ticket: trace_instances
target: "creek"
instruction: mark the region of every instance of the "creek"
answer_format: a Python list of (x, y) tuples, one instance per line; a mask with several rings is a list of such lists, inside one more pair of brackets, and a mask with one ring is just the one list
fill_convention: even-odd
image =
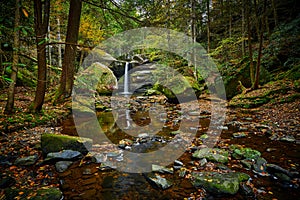
[[(195, 188), (190, 181), (189, 172), (193, 171), (222, 170), (233, 170), (246, 173), (251, 176), (251, 184), (257, 199), (295, 199), (300, 196), (297, 183), (283, 183), (272, 176), (265, 176), (247, 169), (241, 165), (239, 160), (231, 158), (225, 166), (217, 163), (211, 162), (207, 163), (201, 168), (198, 160), (192, 157), (192, 152), (203, 145), (202, 141), (210, 123), (210, 103), (209, 99), (199, 100), (200, 110), (199, 122), (197, 126), (191, 126), (190, 129), (196, 129), (197, 133), (194, 140), (182, 155), (176, 159), (181, 163), (179, 167), (173, 163), (167, 166), (167, 169), (171, 169), (171, 173), (166, 172), (158, 173), (162, 177), (172, 181), (172, 186), (165, 189), (163, 189), (154, 184), (149, 179), (151, 173), (128, 173), (119, 171), (114, 169), (114, 165), (107, 166), (100, 163), (96, 163), (87, 156), (84, 161), (75, 161), (69, 169), (62, 173), (60, 173), (61, 187), (65, 199), (161, 199), (194, 199), (206, 197), (208, 199), (251, 199), (241, 190), (234, 195), (216, 194), (212, 192), (208, 192), (201, 188)], [(102, 129), (113, 144), (118, 145), (118, 151), (126, 151), (142, 153), (146, 153), (155, 151), (167, 145), (174, 139), (183, 117), (193, 117), (193, 112), (186, 114), (182, 113), (179, 105), (168, 103), (161, 97), (139, 97), (132, 97), (135, 103), (131, 103), (127, 110), (123, 110), (118, 117), (119, 123), (117, 124), (109, 106), (109, 98), (107, 97), (101, 100), (102, 104), (107, 105), (107, 107), (97, 112), (97, 118)], [(233, 137), (232, 134), (238, 132), (237, 127), (232, 125), (232, 118), (228, 119), (225, 124), (216, 146), (220, 148), (226, 148), (232, 144), (239, 145), (257, 150), (261, 153), (261, 157), (265, 158), (268, 163), (272, 163), (289, 170), (294, 163), (299, 163), (300, 159), (299, 153), (299, 144), (272, 140), (265, 134), (255, 134), (256, 132), (250, 130), (246, 137)], [(63, 134), (73, 135), (77, 135), (72, 116), (63, 122)], [(150, 123), (154, 124), (156, 119), (158, 119), (158, 124), (163, 127), (154, 135), (149, 134), (145, 129)], [(150, 106), (155, 103), (159, 103), (165, 107), (166, 112), (158, 111), (158, 113), (151, 114)], [(132, 126), (140, 127), (142, 133), (132, 136), (125, 132)], [(244, 122), (244, 126), (250, 125), (255, 121)], [(94, 149), (96, 152), (99, 145), (94, 143)], [(89, 121), (88, 117), (81, 120), (84, 121)], [(113, 154), (109, 159), (115, 159)], [(97, 136), (95, 136), (94, 141), (97, 141)], [(229, 116), (232, 111), (228, 111)]]

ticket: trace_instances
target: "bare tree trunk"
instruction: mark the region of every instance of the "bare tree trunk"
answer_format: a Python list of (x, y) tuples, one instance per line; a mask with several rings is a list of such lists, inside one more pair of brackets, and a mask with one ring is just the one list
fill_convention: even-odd
[(251, 82), (253, 85), (255, 78), (254, 70), (253, 57), (252, 42), (251, 35), (251, 31), (250, 16), (250, 12), (251, 14), (250, 9), (251, 7), (250, 2), (252, 1), (247, 1), (246, 10), (247, 8), (246, 13), (247, 24), (248, 40), (248, 48), (249, 52), (250, 68), (249, 66), (250, 70), (250, 76)]
[(64, 95), (62, 96), (67, 97), (71, 96), (74, 80), (75, 69), (76, 47), (78, 37), (82, 4), (82, 0), (71, 0), (70, 5), (68, 21), (68, 26), (67, 31), (65, 52), (64, 57), (63, 63), (63, 67), (59, 92), (59, 96)]
[(48, 27), (49, 23), (50, 7), (50, 0), (46, 0), (43, 2), (40, 0), (34, 0), (35, 25), (36, 37), (37, 48), (38, 70), (38, 78), (36, 90), (35, 99), (33, 105), (33, 111), (37, 112), (41, 110), (44, 102), (44, 100), (46, 89), (47, 72), (46, 51), (46, 42), (45, 40), (47, 36)]
[(258, 89), (260, 76), (260, 69), (262, 53), (263, 39), (264, 26), (265, 20), (266, 2), (266, 0), (264, 0), (263, 12), (261, 18), (259, 19), (260, 18), (256, 19), (259, 20), (259, 26), (260, 28), (259, 33), (260, 31), (259, 40), (259, 46), (257, 62), (256, 68), (255, 79), (253, 86), (253, 89)]
[(231, 39), (232, 33), (232, 14), (230, 1), (228, 1), (229, 7), (229, 36)]
[(278, 20), (276, 7), (275, 2), (275, 0), (272, 0), (272, 6), (274, 19), (275, 27), (278, 25)]
[(245, 47), (245, 40), (244, 42), (245, 34), (245, 5), (244, 1), (246, 0), (242, 0), (242, 4), (241, 8), (242, 12), (242, 29), (241, 27), (242, 33), (242, 55), (244, 58), (246, 50)]
[(207, 53), (211, 52), (210, 51), (210, 0), (207, 0), (207, 6), (206, 4), (207, 8)]
[(17, 65), (18, 65), (19, 56), (18, 55), (19, 45), (20, 33), (19, 35), (20, 16), (20, 0), (16, 0), (15, 18), (14, 27), (14, 41), (13, 48), (14, 46), (13, 57), (12, 67), (11, 78), (11, 82), (9, 86), (8, 93), (7, 103), (5, 109), (5, 113), (8, 114), (12, 113), (14, 105), (15, 86), (17, 78), (18, 69)]
[[(58, 65), (61, 69), (62, 67), (62, 46), (61, 44), (58, 44)], [(61, 41), (60, 26), (60, 21), (58, 17), (57, 21), (57, 25), (58, 29), (57, 33), (58, 41), (59, 43), (63, 42)]]
[[(193, 43), (194, 45), (196, 42), (196, 16), (195, 5), (196, 7), (195, 3), (195, 0), (191, 0), (191, 15), (192, 19), (191, 24), (191, 32)], [(197, 74), (197, 72), (196, 59), (194, 46), (192, 53), (192, 60), (194, 67), (194, 76), (196, 80), (198, 79)]]

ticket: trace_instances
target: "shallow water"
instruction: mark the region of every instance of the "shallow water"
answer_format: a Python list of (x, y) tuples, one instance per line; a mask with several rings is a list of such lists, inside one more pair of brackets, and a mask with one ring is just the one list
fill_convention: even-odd
[[(183, 199), (192, 196), (203, 196), (200, 191), (194, 188), (188, 179), (179, 176), (179, 170), (174, 170), (174, 174), (163, 174), (162, 176), (173, 181), (173, 185), (169, 189), (163, 190), (154, 186), (145, 178), (148, 175), (144, 173), (126, 173), (113, 169), (103, 168), (98, 164), (87, 161), (83, 163), (75, 162), (72, 167), (61, 175), (63, 185), (62, 189), (65, 199)], [(111, 142), (118, 145), (121, 140), (125, 139), (129, 139), (138, 144), (132, 147), (129, 151), (146, 153), (155, 151), (167, 145), (174, 137), (171, 132), (178, 130), (182, 116), (179, 108), (171, 104), (167, 110), (167, 113), (159, 112), (153, 117), (148, 109), (132, 109), (129, 111), (119, 112), (119, 120), (116, 125), (113, 115), (110, 111), (96, 113), (102, 129)], [(231, 129), (222, 131), (220, 142), (228, 144), (240, 144), (260, 151), (262, 155), (269, 163), (273, 163), (290, 170), (292, 163), (299, 163), (300, 159), (299, 152), (299, 145), (280, 141), (273, 141), (264, 135), (249, 135), (245, 138), (232, 138), (232, 134), (236, 130)], [(296, 199), (300, 194), (299, 190), (287, 185), (283, 185), (269, 177), (262, 177), (252, 172), (236, 166), (234, 160), (226, 165), (231, 169), (247, 173), (251, 176), (254, 187), (264, 192), (258, 194), (258, 199)], [(197, 138), (207, 131), (209, 124), (209, 114), (204, 112), (203, 117), (200, 118), (198, 126), (189, 127), (197, 129)], [(163, 125), (159, 130), (156, 135), (150, 135), (148, 139), (143, 142), (137, 136), (142, 133), (154, 131), (146, 128), (150, 123), (154, 124)], [(76, 130), (71, 117), (63, 123), (63, 134), (76, 135)], [(184, 163), (184, 167), (188, 169), (193, 169), (191, 153), (186, 152), (177, 159)], [(240, 192), (233, 196), (216, 196), (213, 194), (207, 194), (208, 199), (243, 199), (245, 198)], [(140, 127), (136, 133), (130, 134), (126, 133), (132, 126)], [(154, 122), (161, 117), (165, 117), (165, 121), (160, 121)], [(269, 153), (265, 150), (271, 147), (275, 149)], [(88, 118), (83, 118), (82, 122), (88, 122)], [(95, 137), (93, 141), (97, 141), (97, 137)], [(86, 173), (87, 169), (89, 173)]]

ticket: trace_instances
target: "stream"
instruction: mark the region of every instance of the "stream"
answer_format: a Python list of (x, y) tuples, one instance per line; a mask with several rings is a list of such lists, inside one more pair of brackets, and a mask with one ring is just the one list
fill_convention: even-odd
[[(176, 159), (179, 164), (173, 163), (166, 167), (172, 171), (159, 172), (160, 176), (172, 181), (172, 186), (165, 189), (159, 187), (148, 180), (152, 173), (128, 173), (116, 170), (114, 164), (106, 164), (112, 162), (123, 162), (122, 154), (127, 151), (131, 152), (146, 153), (155, 151), (168, 145), (175, 138), (183, 117), (190, 118), (194, 116), (194, 112), (183, 113), (181, 109), (182, 105), (168, 103), (161, 97), (144, 97), (134, 96), (127, 110), (120, 110), (118, 117), (118, 122), (116, 123), (110, 107), (110, 99), (104, 96), (100, 103), (105, 106), (97, 111), (97, 118), (102, 129), (111, 142), (119, 147), (112, 147), (112, 154), (106, 154), (106, 163), (95, 163), (91, 157), (87, 156), (81, 161), (74, 162), (69, 169), (60, 174), (61, 188), (65, 199), (102, 199), (106, 200), (117, 199), (248, 199), (253, 199), (254, 197), (249, 197), (241, 190), (234, 195), (221, 195), (206, 191), (202, 188), (195, 188), (192, 184), (189, 177), (191, 171), (204, 171), (212, 169), (233, 170), (247, 173), (251, 178), (251, 183), (254, 189), (256, 199), (297, 199), (300, 195), (298, 184), (283, 183), (271, 176), (263, 176), (243, 167), (237, 159), (231, 159), (225, 166), (210, 162), (201, 167), (198, 160), (192, 157), (192, 153), (199, 147), (203, 146), (202, 141), (210, 123), (211, 108), (210, 100), (206, 98), (199, 100), (200, 111), (199, 122), (197, 126), (188, 127), (197, 132), (193, 141), (181, 156)], [(239, 132), (238, 128), (231, 122), (238, 121), (230, 116), (225, 123), (216, 146), (220, 148), (226, 148), (232, 144), (237, 144), (257, 150), (261, 153), (261, 157), (265, 158), (267, 162), (289, 169), (300, 161), (299, 150), (299, 145), (295, 143), (271, 140), (267, 134), (259, 134), (249, 129), (249, 134), (245, 137), (232, 137), (233, 133)], [(62, 134), (77, 135), (72, 115), (63, 122)], [(157, 123), (163, 127), (154, 134), (148, 134), (147, 125)], [(159, 104), (165, 107), (165, 112), (159, 110), (155, 113), (150, 109), (153, 104)], [(133, 126), (140, 127), (141, 132), (134, 135), (125, 132)], [(93, 152), (103, 147), (97, 143), (99, 136), (94, 136)], [(251, 127), (252, 120), (247, 119), (242, 122), (245, 127)], [(83, 118), (83, 122), (89, 122), (89, 118)], [(194, 111), (198, 108), (189, 108)]]

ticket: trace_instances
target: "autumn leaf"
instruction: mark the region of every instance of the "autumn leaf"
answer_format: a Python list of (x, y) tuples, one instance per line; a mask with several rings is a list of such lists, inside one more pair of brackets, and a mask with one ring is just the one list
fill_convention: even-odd
[(24, 8), (22, 8), (22, 11), (25, 17), (28, 18), (29, 15), (26, 9)]

